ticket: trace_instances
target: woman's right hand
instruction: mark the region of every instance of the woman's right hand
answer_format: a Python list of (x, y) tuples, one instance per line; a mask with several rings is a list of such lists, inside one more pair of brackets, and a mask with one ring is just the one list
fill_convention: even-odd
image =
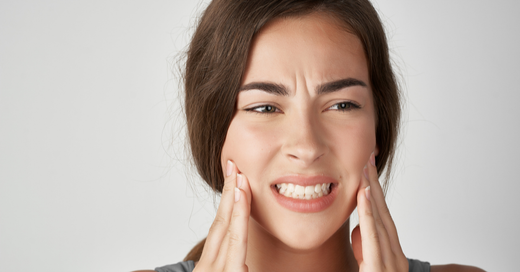
[(218, 210), (214, 221), (209, 231), (200, 260), (196, 265), (194, 271), (197, 272), (222, 271), (232, 271), (247, 272), (248, 268), (245, 263), (247, 246), (248, 230), (248, 222), (250, 213), (251, 197), (250, 187), (247, 178), (242, 174), (238, 174), (238, 169), (233, 162), (228, 161), (227, 165), (225, 181)]

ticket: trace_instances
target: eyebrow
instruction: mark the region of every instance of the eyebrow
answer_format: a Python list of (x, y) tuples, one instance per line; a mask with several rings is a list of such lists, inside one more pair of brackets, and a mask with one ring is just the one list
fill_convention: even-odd
[[(366, 83), (360, 80), (352, 78), (347, 78), (339, 80), (318, 85), (316, 88), (316, 91), (318, 95), (334, 92), (346, 88), (354, 86), (358, 86), (367, 87)], [(282, 84), (278, 84), (266, 82), (253, 82), (245, 85), (240, 88), (239, 91), (258, 90), (264, 91), (271, 94), (283, 96), (289, 96), (288, 88)]]
[(257, 90), (261, 90), (266, 92), (272, 94), (283, 96), (288, 96), (289, 92), (288, 94), (287, 88), (284, 85), (265, 82), (253, 82), (243, 86), (238, 90), (240, 91)]
[(366, 83), (360, 80), (352, 78), (348, 78), (339, 80), (331, 82), (330, 82), (320, 85), (316, 88), (317, 90), (317, 95), (329, 93), (341, 90), (341, 89), (350, 87), (354, 86), (358, 86), (367, 87)]

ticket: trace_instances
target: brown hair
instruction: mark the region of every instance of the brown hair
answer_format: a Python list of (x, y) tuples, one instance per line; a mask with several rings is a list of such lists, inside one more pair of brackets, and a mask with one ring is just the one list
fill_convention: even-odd
[[(213, 0), (202, 14), (188, 50), (184, 77), (185, 99), (185, 109), (191, 152), (196, 167), (203, 180), (216, 192), (222, 192), (224, 180), (220, 162), (221, 153), (229, 125), (235, 113), (235, 104), (244, 72), (251, 43), (254, 36), (266, 23), (274, 18), (300, 16), (314, 12), (326, 12), (345, 24), (349, 31), (356, 35), (362, 41), (367, 59), (370, 81), (372, 87), (377, 120), (376, 141), (379, 151), (377, 158), (377, 169), (380, 174), (386, 169), (386, 178), (383, 187), (386, 192), (391, 171), (400, 121), (400, 103), (398, 86), (391, 65), (385, 33), (377, 12), (368, 0)], [(190, 251), (185, 260), (199, 260), (204, 245), (205, 239)]]

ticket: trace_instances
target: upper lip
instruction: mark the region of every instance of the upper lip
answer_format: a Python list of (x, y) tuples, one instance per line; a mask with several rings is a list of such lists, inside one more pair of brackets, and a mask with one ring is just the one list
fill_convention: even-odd
[(291, 183), (296, 185), (305, 186), (309, 186), (318, 184), (329, 183), (336, 183), (338, 182), (334, 179), (330, 177), (323, 175), (306, 176), (298, 175), (287, 175), (278, 178), (271, 183), (271, 185), (274, 185), (284, 183)]

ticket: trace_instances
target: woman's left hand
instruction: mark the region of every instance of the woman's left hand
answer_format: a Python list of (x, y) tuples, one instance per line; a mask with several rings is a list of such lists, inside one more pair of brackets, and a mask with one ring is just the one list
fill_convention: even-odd
[(359, 266), (359, 271), (397, 271), (408, 272), (408, 262), (401, 248), (398, 237), (396, 228), (385, 201), (383, 192), (378, 179), (374, 152), (370, 157), (369, 161), (365, 167), (364, 172), (357, 195), (357, 204), (360, 224), (352, 231), (352, 245), (355, 257)]

